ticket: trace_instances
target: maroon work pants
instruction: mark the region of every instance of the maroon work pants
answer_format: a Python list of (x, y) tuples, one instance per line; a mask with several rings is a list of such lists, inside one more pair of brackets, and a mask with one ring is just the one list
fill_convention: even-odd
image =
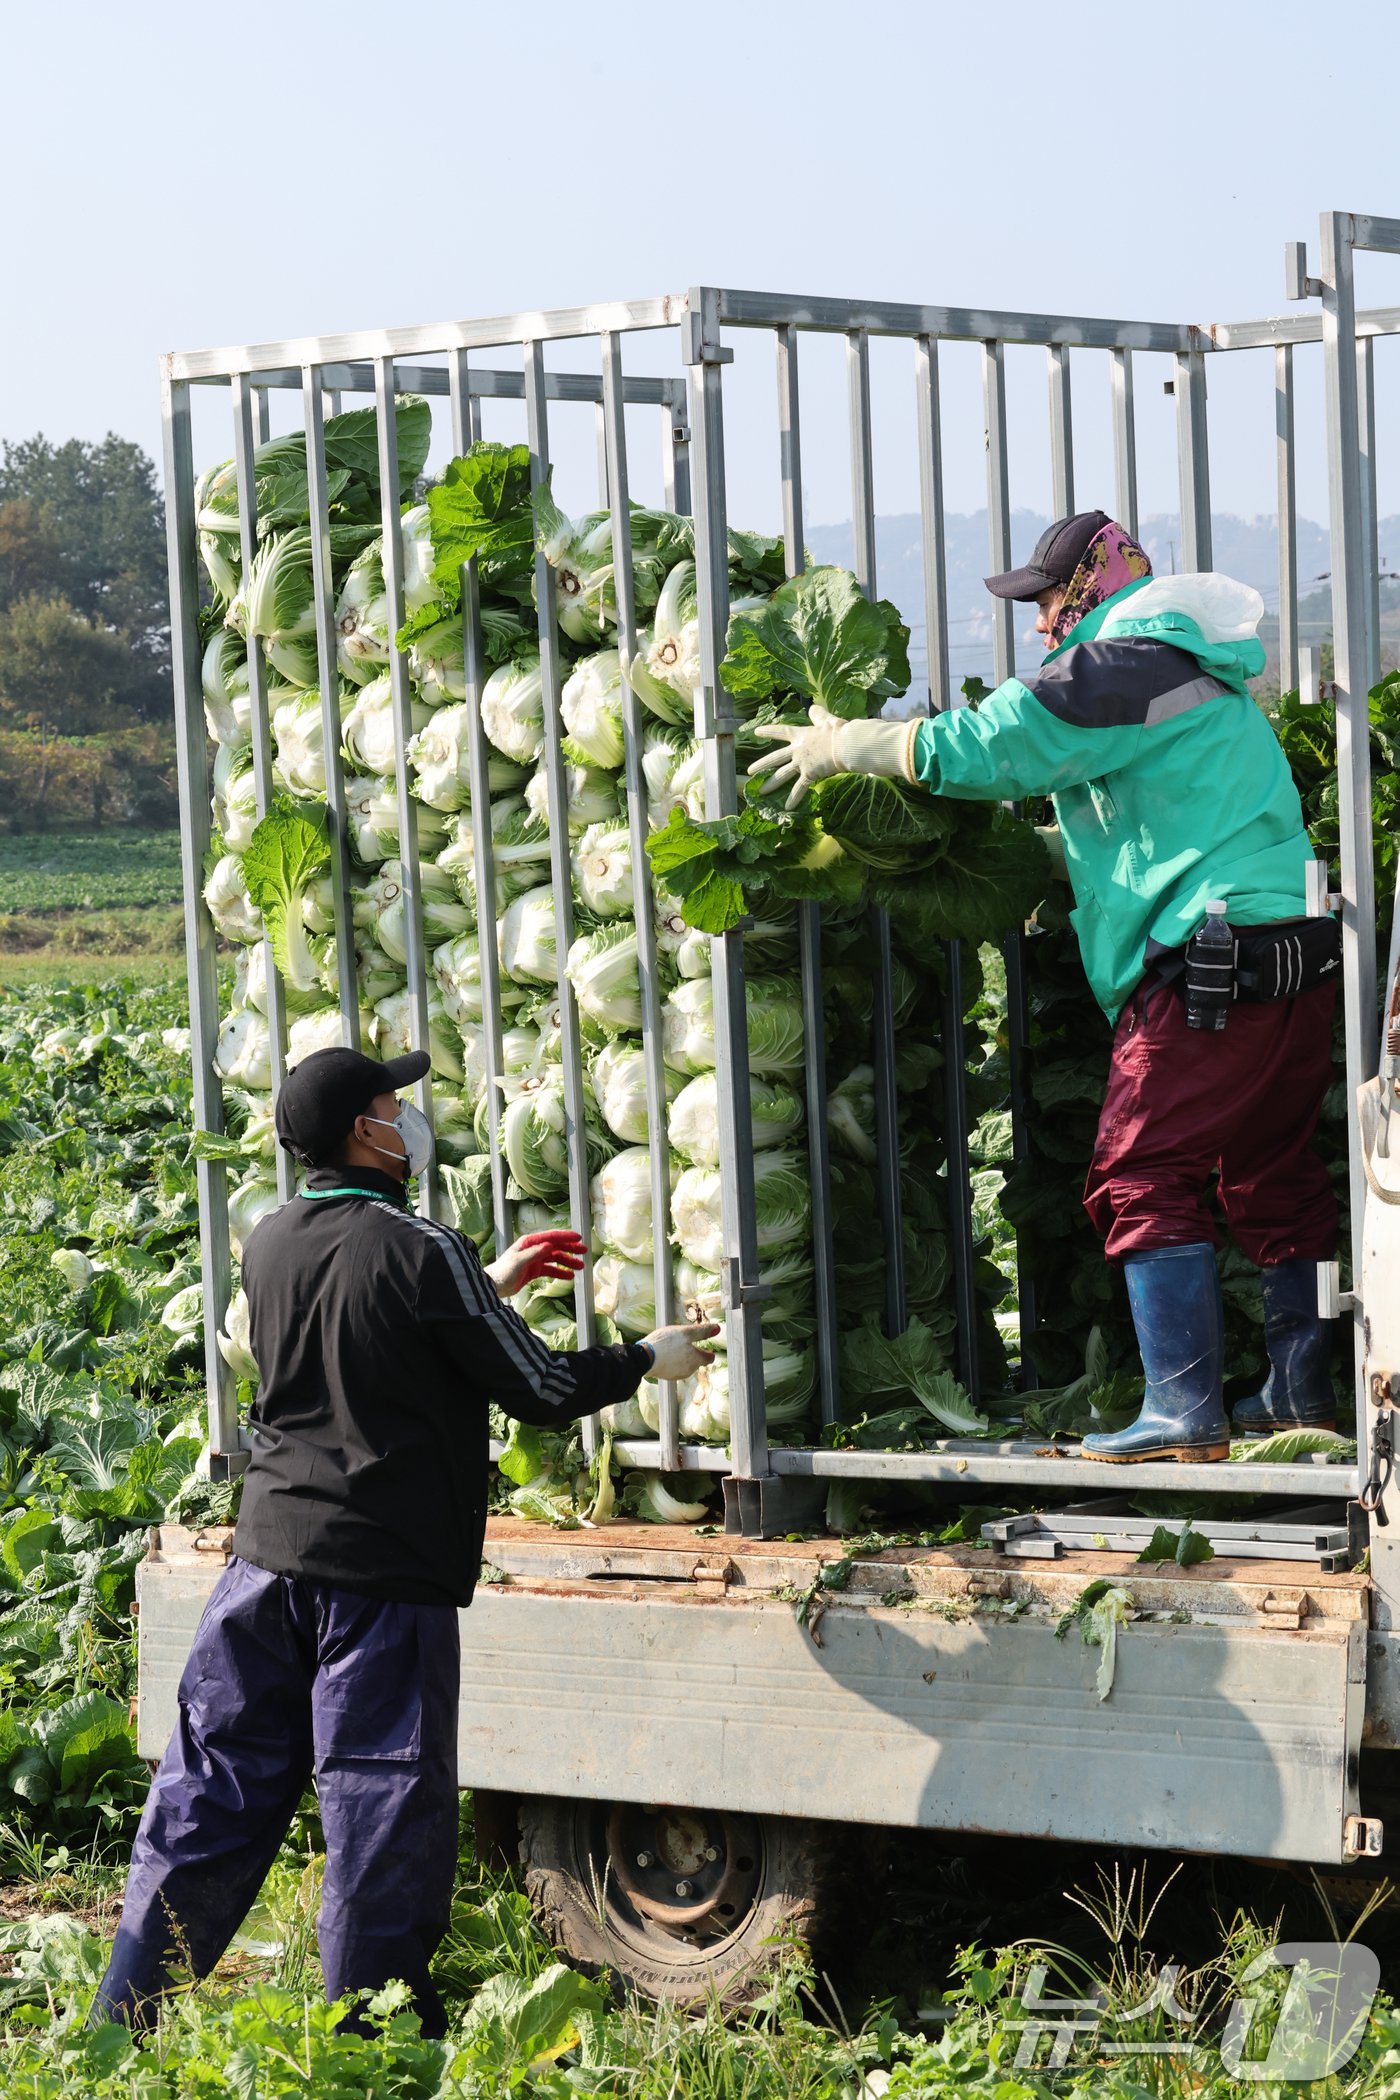
[(1338, 1212), (1327, 1169), (1311, 1145), (1324, 1094), (1330, 1082), (1334, 986), (1324, 985), (1291, 1000), (1233, 1006), (1223, 1032), (1188, 1029), (1181, 992), (1148, 977), (1118, 1016), (1110, 1073), (1083, 1199), (1111, 1259), (1173, 1245), (1217, 1241), (1208, 1198), (1211, 1176), (1219, 1170), (1218, 1198), (1233, 1236), (1248, 1260), (1262, 1267), (1299, 1255), (1325, 1261), (1336, 1252)]

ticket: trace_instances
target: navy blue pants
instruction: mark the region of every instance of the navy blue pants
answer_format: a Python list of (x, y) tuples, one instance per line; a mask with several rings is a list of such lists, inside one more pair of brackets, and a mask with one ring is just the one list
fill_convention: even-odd
[(383, 1601), (317, 1581), (273, 1574), (233, 1557), (207, 1603), (178, 1689), (178, 1724), (150, 1789), (135, 1842), (119, 1928), (92, 2014), (142, 2024), (176, 1967), (202, 1977), (215, 1966), (255, 1900), (313, 1774), (327, 1848), (317, 1939), (330, 1998), (400, 1978), (412, 1986), (426, 2035), (445, 2033), (446, 2016), (428, 1965), (447, 1928), (457, 1855), (457, 1734), (460, 1652), (456, 1607)]

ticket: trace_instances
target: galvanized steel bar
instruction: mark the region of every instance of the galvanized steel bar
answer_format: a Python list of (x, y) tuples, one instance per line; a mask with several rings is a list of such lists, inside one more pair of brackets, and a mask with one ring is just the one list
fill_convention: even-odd
[(1363, 509), (1362, 544), (1365, 569), (1366, 653), (1365, 658), (1367, 690), (1380, 682), (1380, 568), (1378, 530), (1374, 340), (1369, 338), (1357, 342), (1358, 449), (1360, 457), (1360, 483)]
[[(1319, 342), (1324, 339), (1322, 316), (1315, 313), (1290, 315), (1245, 322), (1212, 324), (1202, 336), (1200, 348), (1225, 351)], [(1356, 312), (1355, 329), (1358, 337), (1395, 335), (1400, 332), (1400, 305)]]
[[(490, 809), (490, 751), (481, 720), (481, 699), (488, 674), (481, 630), (478, 566), (475, 559), (461, 566), (460, 582), (474, 886), (483, 1013), (481, 1028), (493, 1219), (497, 1252), (502, 1254), (514, 1238), (514, 1207), (507, 1194), (508, 1170), (500, 1139), (504, 1076), (502, 974), (498, 944), (494, 848)], [(471, 388), (466, 352), (457, 352), (452, 361), (451, 415), (454, 453), (460, 456), (479, 435), (479, 409)]]
[(324, 426), (324, 388), (315, 367), (307, 367), (303, 377), (303, 408), (307, 455), (309, 505), (327, 820), (331, 851), (331, 883), (338, 994), (344, 1042), (351, 1048), (360, 1049), (360, 999), (350, 887), (352, 864), (341, 746), (342, 730)]
[(731, 1468), (729, 1458), (723, 1447), (694, 1444), (680, 1444), (673, 1461), (659, 1441), (644, 1439), (615, 1440), (613, 1444), (613, 1459), (621, 1466), (652, 1470), (689, 1471), (719, 1475), (727, 1474)]
[(1051, 457), (1052, 503), (1057, 518), (1069, 515), (1074, 512), (1074, 489), (1071, 380), (1068, 347), (1052, 344), (1047, 351), (1049, 391), (1049, 418)]
[[(485, 375), (471, 370), (467, 351), (453, 352), (449, 361), (447, 373), (451, 425), (454, 456), (460, 457), (481, 438), (480, 400), (484, 391), (479, 383)], [(520, 399), (525, 395), (523, 374), (492, 374), (493, 379), (508, 377), (518, 382)]]
[(1045, 315), (819, 297), (804, 297), (727, 289), (718, 292), (720, 322), (728, 325), (769, 328), (785, 326), (831, 333), (857, 331), (868, 335), (931, 336), (943, 339), (1102, 348), (1122, 347), (1169, 352), (1186, 351), (1201, 345), (1201, 332), (1193, 326), (1074, 316)]
[(259, 446), (268, 442), (270, 435), (270, 406), (266, 390), (260, 387), (256, 390), (253, 400), (253, 432), (255, 443)]
[[(396, 360), (396, 383), (400, 393), (437, 397), (452, 397), (454, 360), (465, 352), (450, 351), (448, 365), (418, 365)], [(483, 367), (471, 370), (468, 385), (472, 399), (489, 398), (524, 399), (524, 382), (521, 372)], [(337, 396), (334, 412), (339, 412), (339, 392), (374, 393), (374, 366), (370, 363), (333, 363), (322, 365), (322, 385)], [(601, 380), (593, 375), (569, 372), (546, 372), (546, 399), (584, 403), (601, 401)], [(625, 396), (629, 403), (664, 405), (670, 401), (678, 384), (674, 379), (641, 375), (628, 378)], [(260, 390), (300, 388), (302, 367), (258, 371), (257, 384)], [(218, 383), (210, 378), (197, 383)]]
[[(1011, 547), (1004, 351), (1000, 340), (983, 343), (982, 361), (990, 565), (993, 573), (1004, 572), (1011, 567)], [(1014, 614), (1012, 601), (992, 598), (994, 685), (1003, 682), (1015, 669)]]
[[(811, 1187), (819, 1406), (824, 1425), (838, 1420), (840, 1387), (831, 1172), (820, 907), (808, 900), (796, 906), (803, 1017), (804, 1065), (809, 1171)], [(800, 576), (806, 564), (801, 461), (800, 399), (796, 331), (788, 328), (776, 331), (778, 414), (783, 535), (786, 575)]]
[(1117, 519), (1134, 538), (1138, 531), (1138, 501), (1135, 422), (1134, 380), (1131, 350), (1116, 348), (1110, 352), (1110, 379), (1114, 441), (1115, 503)]
[(1205, 359), (1199, 349), (1176, 356), (1174, 382), (1177, 428), (1183, 567), (1187, 573), (1210, 571), (1212, 559)]
[(1281, 691), (1291, 691), (1298, 687), (1298, 604), (1296, 471), (1293, 354), (1292, 345), (1284, 344), (1275, 348), (1275, 405), (1279, 571), (1279, 607), (1278, 624)]
[[(945, 979), (941, 1002), (943, 1049), (943, 1096), (948, 1223), (952, 1252), (954, 1301), (957, 1314), (957, 1364), (959, 1377), (975, 1399), (979, 1387), (975, 1342), (974, 1243), (972, 1225), (969, 1147), (970, 1127), (964, 1035), (964, 990), (961, 943), (952, 940), (944, 945)], [(915, 345), (922, 540), (930, 713), (967, 703), (952, 691), (948, 664), (946, 561), (938, 349), (936, 340), (922, 336)]]
[[(561, 712), (562, 661), (557, 620), (554, 571), (541, 551), (535, 553), (535, 580), (543, 693), (544, 755), (554, 913), (571, 1224), (585, 1242), (584, 1265), (574, 1284), (578, 1346), (590, 1347), (595, 1339), (586, 1099), (580, 1027), (573, 986), (567, 975), (567, 956), (573, 937), (572, 866), (568, 825), (568, 793)], [(548, 430), (542, 341), (529, 339), (522, 344), (532, 491), (540, 489), (549, 474)], [(584, 1424), (584, 1444), (591, 1458), (597, 1444), (596, 1419)]]
[[(1001, 342), (986, 342), (983, 347), (983, 380), (987, 454), (989, 549), (993, 574), (1007, 570), (1012, 562), (1004, 350)], [(1023, 932), (1016, 930), (1007, 938), (1003, 948), (1007, 988), (1008, 1063), (1013, 1155), (1018, 1162), (1028, 1157), (1025, 1068), (1030, 1029)], [(1037, 1322), (1035, 1282), (1021, 1261), (1018, 1237), (1018, 1298), (1020, 1315), (1022, 1384), (1035, 1384), (1035, 1369), (1030, 1344)], [(993, 598), (994, 683), (1000, 684), (1015, 671), (1015, 642), (1012, 601)]]
[[(249, 585), (258, 548), (257, 530), (255, 388), (241, 375), (232, 384), (235, 465), (239, 499), (240, 547), (245, 591)], [(265, 660), (259, 639), (250, 633), (246, 635), (250, 706), (250, 734), (257, 819), (266, 817), (275, 796)], [(273, 1099), (275, 1104), (284, 1077), (287, 1036), (285, 995), (269, 938), (262, 943)], [(276, 1150), (275, 1175), (280, 1199), (285, 1202), (296, 1192), (296, 1168), (291, 1155), (279, 1145)]]
[(669, 440), (663, 438), (663, 481), (665, 506), (680, 515), (689, 515), (692, 506), (691, 485), (689, 404), (686, 381), (672, 382), (674, 389), (670, 403)]
[(171, 378), (197, 380), (226, 378), (236, 373), (258, 373), (313, 363), (324, 366), (365, 361), (375, 364), (466, 350), (513, 347), (521, 342), (594, 337), (609, 329), (619, 331), (671, 328), (686, 316), (685, 297), (666, 295), (636, 302), (610, 302), (595, 306), (523, 313), (499, 317), (245, 345), (231, 345), (193, 352), (172, 353), (169, 362)]
[[(1104, 1491), (1104, 1464), (1089, 1458), (1045, 1456), (1045, 1445), (1027, 1441), (1000, 1442), (948, 1438), (929, 1450), (916, 1453), (867, 1450), (774, 1448), (770, 1470), (777, 1475), (912, 1483), (935, 1482), (963, 1491), (982, 1485), (1029, 1488), (1077, 1488)], [(1315, 1463), (1141, 1461), (1133, 1466), (1133, 1493), (1163, 1490), (1209, 1494), (1301, 1495), (1346, 1501), (1358, 1493), (1358, 1473), (1355, 1464), (1330, 1464), (1321, 1459)]]
[(595, 443), (598, 501), (599, 509), (610, 509), (610, 500), (608, 474), (608, 447), (605, 423), (605, 411), (601, 399), (595, 410)]
[(940, 383), (937, 341), (924, 335), (915, 341), (917, 419), (924, 584), (925, 630), (929, 708), (934, 713), (957, 703), (950, 680), (947, 602), (947, 559), (943, 491)]
[[(162, 417), (167, 548), (171, 611), (171, 649), (179, 799), (184, 935), (191, 1032), (192, 1103), (194, 1130), (220, 1136), (224, 1129), (222, 1089), (213, 1065), (220, 1025), (214, 929), (203, 900), (204, 864), (211, 838), (210, 777), (202, 688), (194, 480), (188, 385), (172, 381), (162, 365)], [(196, 1157), (195, 1169), (198, 1199), (204, 1359), (212, 1476), (225, 1478), (239, 1446), (234, 1379), (216, 1344), (231, 1294), (226, 1162)]]
[[(889, 915), (884, 906), (872, 906), (870, 915), (874, 963), (874, 1000), (872, 1018), (875, 1117), (878, 1156), (876, 1174), (885, 1261), (885, 1327), (890, 1335), (902, 1334), (908, 1322), (907, 1288), (900, 1164), (892, 948)], [(869, 354), (868, 339), (862, 332), (847, 335), (848, 392), (855, 574), (868, 599), (877, 595)]]
[[(617, 609), (617, 645), (623, 670), (622, 710), (628, 816), (642, 1020), (653, 1233), (653, 1275), (657, 1326), (674, 1324), (676, 1304), (670, 1245), (670, 1150), (667, 1125), (667, 1090), (662, 1031), (662, 992), (658, 972), (656, 927), (648, 853), (648, 798), (642, 758), (647, 717), (628, 675), (636, 653), (637, 617), (632, 553), (621, 345), (617, 334), (608, 331), (601, 339), (603, 401), (601, 410), (605, 484), (611, 493), (614, 581)], [(674, 1381), (661, 1383), (658, 1429), (662, 1470), (675, 1470), (679, 1454), (678, 1394)]]
[(1331, 581), (1340, 834), (1340, 872), (1352, 1246), (1359, 1251), (1366, 1186), (1356, 1105), (1357, 1089), (1377, 1071), (1377, 983), (1367, 675), (1367, 543), (1354, 325), (1353, 222), (1348, 214), (1323, 214), (1321, 263), (1330, 512)]
[[(382, 560), (388, 620), (401, 883), (404, 899), (406, 970), (412, 1046), (423, 1051), (429, 1049), (428, 975), (417, 842), (417, 802), (410, 792), (409, 743), (413, 735), (412, 696), (407, 658), (395, 639), (405, 620), (404, 577), (396, 414), (396, 374), (392, 356), (378, 360), (375, 386), (383, 545)], [(417, 1204), (423, 1216), (437, 1215), (436, 1156), (418, 1179)], [(413, 1088), (418, 1107), (432, 1121), (432, 1078), (430, 1073)]]
[(1400, 254), (1400, 219), (1370, 214), (1337, 214), (1326, 216), (1347, 222), (1349, 244), (1353, 249), (1390, 254)]
[[(712, 980), (720, 1154), (733, 1168), (721, 1177), (722, 1291), (727, 1320), (733, 1474), (755, 1479), (769, 1471), (760, 1315), (761, 1291), (756, 1235), (750, 1081), (742, 931), (713, 937)], [(706, 818), (735, 814), (739, 801), (735, 746), (736, 721), (720, 679), (728, 628), (727, 518), (721, 366), (727, 354), (720, 338), (717, 292), (706, 289), (691, 292), (682, 336), (683, 356), (690, 372), (691, 420), (695, 458), (695, 533), (701, 679), (696, 705), (696, 735), (704, 741)]]
[(852, 488), (852, 511), (855, 573), (867, 597), (875, 596), (876, 546), (874, 516), (873, 465), (868, 337), (855, 331), (847, 335), (848, 407)]

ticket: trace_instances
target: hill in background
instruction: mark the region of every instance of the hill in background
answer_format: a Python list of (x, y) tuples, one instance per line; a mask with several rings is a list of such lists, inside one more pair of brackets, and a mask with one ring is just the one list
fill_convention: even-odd
[[(982, 511), (946, 516), (950, 668), (955, 686), (974, 673), (990, 680), (992, 667), (992, 602), (981, 581), (989, 569), (987, 513)], [(1212, 518), (1214, 568), (1260, 590), (1267, 613), (1260, 631), (1270, 658), (1265, 678), (1277, 685), (1278, 546), (1276, 517), (1217, 514)], [(912, 513), (876, 519), (877, 581), (880, 595), (896, 602), (910, 627), (915, 692), (926, 684), (924, 593), (920, 518)], [(1325, 577), (1329, 565), (1327, 528), (1299, 519), (1300, 639), (1321, 644), (1331, 639), (1331, 600)], [(1182, 568), (1179, 517), (1163, 513), (1141, 521), (1141, 536), (1158, 574)], [(852, 526), (845, 523), (807, 528), (808, 549), (815, 559), (850, 565), (853, 557)], [(1383, 586), (1382, 657), (1387, 669), (1400, 661), (1400, 588)], [(1012, 519), (1013, 559), (1024, 561), (1050, 520), (1029, 510), (1017, 510)], [(1016, 608), (1017, 659), (1024, 667), (1039, 660), (1033, 608)], [(1381, 520), (1382, 569), (1397, 566), (1388, 550), (1400, 550), (1400, 516)]]

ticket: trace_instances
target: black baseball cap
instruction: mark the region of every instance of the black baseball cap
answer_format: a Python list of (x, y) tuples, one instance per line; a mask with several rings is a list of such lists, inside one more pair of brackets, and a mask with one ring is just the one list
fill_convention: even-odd
[(1104, 527), (1112, 522), (1105, 512), (1096, 510), (1063, 518), (1050, 525), (1038, 540), (1028, 565), (983, 580), (989, 591), (1000, 598), (1026, 602), (1036, 600), (1046, 589), (1069, 584), (1090, 544)]
[(276, 1102), (275, 1125), (280, 1144), (305, 1164), (313, 1166), (325, 1160), (346, 1138), (357, 1118), (379, 1094), (394, 1093), (426, 1076), (431, 1064), (427, 1051), (414, 1051), (381, 1063), (345, 1046), (314, 1051), (287, 1073)]

